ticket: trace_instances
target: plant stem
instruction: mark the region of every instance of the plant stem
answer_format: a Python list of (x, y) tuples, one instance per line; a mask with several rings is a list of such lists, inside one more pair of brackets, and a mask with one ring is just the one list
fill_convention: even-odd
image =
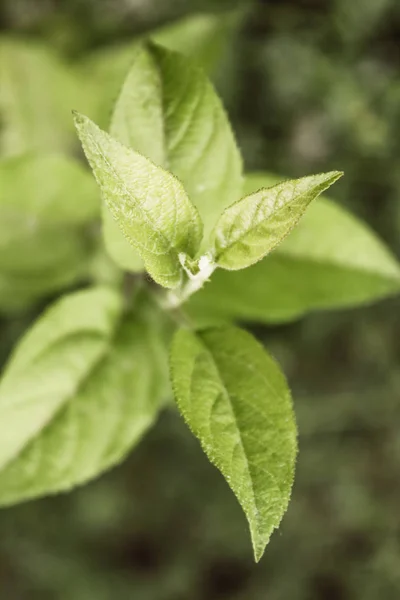
[(186, 267), (183, 257), (181, 263), (186, 273), (186, 277), (178, 289), (169, 291), (164, 301), (163, 305), (166, 310), (175, 310), (185, 302), (187, 301), (189, 297), (202, 288), (216, 268), (216, 266), (212, 259), (207, 255), (203, 255), (198, 262), (198, 272), (194, 274)]

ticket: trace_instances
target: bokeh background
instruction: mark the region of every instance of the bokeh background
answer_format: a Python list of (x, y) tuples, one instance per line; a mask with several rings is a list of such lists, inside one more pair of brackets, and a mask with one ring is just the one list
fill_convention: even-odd
[[(371, 307), (310, 315), (291, 325), (253, 328), (282, 363), (293, 389), (299, 429), (300, 451), (292, 503), (279, 531), (274, 534), (260, 565), (254, 565), (246, 521), (230, 490), (172, 409), (165, 411), (154, 429), (122, 466), (74, 493), (33, 502), (0, 511), (0, 599), (11, 600), (397, 600), (400, 596), (400, 299), (392, 298)], [(59, 84), (52, 72), (44, 74), (34, 50), (40, 43), (80, 79), (78, 106), (103, 124), (129, 62), (132, 43), (147, 33), (194, 56), (210, 73), (229, 111), (248, 170), (261, 169), (289, 176), (342, 168), (347, 176), (334, 188), (335, 199), (369, 222), (399, 257), (400, 251), (400, 0), (270, 0), (254, 2), (221, 0), (4, 0), (0, 3), (0, 40), (17, 45), (15, 73), (25, 73), (20, 82), (21, 93), (30, 101), (29, 90), (42, 90), (33, 100), (44, 133), (37, 138), (38, 150), (79, 151), (62, 120), (70, 116), (65, 90), (58, 90), (63, 111), (51, 113), (46, 103)], [(3, 363), (13, 344), (49, 298), (0, 318), (0, 356)], [(3, 156), (24, 151), (12, 136), (3, 134), (7, 125), (0, 110), (0, 146)]]

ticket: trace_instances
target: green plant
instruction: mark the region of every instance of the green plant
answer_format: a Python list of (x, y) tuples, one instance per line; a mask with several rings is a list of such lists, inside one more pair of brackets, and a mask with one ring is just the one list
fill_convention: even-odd
[[(283, 322), (313, 309), (354, 305), (383, 297), (400, 290), (400, 268), (393, 256), (367, 227), (327, 198), (312, 202), (342, 175), (337, 171), (281, 182), (269, 174), (252, 174), (243, 179), (241, 157), (222, 105), (203, 72), (179, 54), (151, 44), (138, 46), (112, 115), (109, 134), (98, 127), (89, 118), (75, 112), (75, 124), (86, 156), (102, 192), (102, 228), (105, 247), (114, 264), (108, 264), (100, 250), (100, 267), (88, 277), (97, 285), (66, 295), (47, 309), (15, 348), (0, 384), (0, 503), (4, 505), (72, 488), (118, 463), (146, 432), (170, 397), (170, 379), (179, 410), (211, 461), (218, 467), (239, 500), (249, 522), (255, 557), (259, 561), (272, 532), (279, 524), (289, 502), (297, 450), (295, 422), (289, 388), (276, 362), (251, 334), (229, 323), (233, 321)], [(86, 172), (74, 164), (82, 196), (67, 197), (71, 164), (53, 165), (54, 158), (25, 158), (4, 160), (0, 175), (8, 187), (0, 206), (5, 222), (3, 264), (4, 280), (24, 278), (32, 260), (38, 274), (53, 256), (48, 248), (62, 249), (66, 225), (72, 239), (82, 244), (82, 227), (97, 217), (96, 194)], [(64, 195), (55, 209), (42, 198), (14, 191), (28, 169), (38, 173), (59, 168)], [(20, 235), (12, 266), (13, 234), (28, 229), (38, 248), (21, 252)], [(70, 259), (73, 243), (66, 240), (66, 265)]]

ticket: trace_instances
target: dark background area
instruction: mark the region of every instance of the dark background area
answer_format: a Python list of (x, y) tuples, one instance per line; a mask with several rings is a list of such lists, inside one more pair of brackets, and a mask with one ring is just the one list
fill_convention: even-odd
[[(300, 450), (294, 491), (289, 510), (259, 565), (254, 565), (246, 521), (228, 486), (208, 461), (173, 409), (164, 412), (155, 428), (122, 466), (74, 493), (37, 501), (0, 511), (0, 599), (15, 600), (398, 600), (400, 589), (400, 299), (390, 299), (371, 307), (310, 315), (291, 325), (253, 328), (280, 361), (292, 386), (299, 429)], [(251, 2), (220, 0), (2, 0), (0, 7), (0, 32), (44, 41), (76, 64), (95, 50), (132, 40), (138, 35), (199, 12), (215, 14), (220, 23), (209, 60), (215, 82), (229, 111), (248, 170), (266, 170), (293, 177), (336, 168), (345, 171), (345, 178), (334, 188), (333, 198), (369, 222), (399, 257), (400, 251), (400, 4), (398, 0), (275, 0)], [(29, 312), (0, 320), (0, 354), (3, 362), (12, 345), (34, 315)]]

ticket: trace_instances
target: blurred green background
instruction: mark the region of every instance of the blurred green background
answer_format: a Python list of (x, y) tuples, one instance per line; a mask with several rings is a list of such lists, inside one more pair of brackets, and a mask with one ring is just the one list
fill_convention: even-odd
[[(290, 325), (253, 328), (282, 363), (294, 392), (300, 447), (293, 498), (283, 524), (274, 535), (260, 564), (254, 565), (246, 521), (233, 495), (173, 410), (165, 411), (155, 428), (122, 466), (74, 493), (37, 501), (0, 511), (0, 599), (21, 600), (398, 600), (400, 591), (400, 299), (390, 299), (372, 307), (312, 315)], [(57, 150), (80, 156), (69, 122), (71, 108), (82, 110), (104, 125), (130, 59), (132, 42), (147, 33), (194, 56), (210, 73), (228, 109), (248, 170), (263, 169), (291, 177), (340, 168), (347, 175), (334, 189), (335, 199), (369, 222), (398, 256), (400, 250), (400, 0), (268, 0), (255, 2), (215, 0), (2, 0), (0, 7), (0, 38), (8, 49), (9, 69), (19, 79), (20, 99), (33, 102), (40, 130), (33, 135), (31, 145), (40, 152)], [(43, 301), (0, 317), (0, 356), (3, 363), (13, 344), (56, 290), (49, 292)], [(0, 88), (0, 148), (3, 156), (14, 156), (26, 150), (24, 138), (9, 133), (10, 119), (1, 112), (2, 92)], [(56, 77), (60, 60), (71, 77), (71, 96)], [(38, 56), (43, 44), (56, 63), (45, 72)]]

